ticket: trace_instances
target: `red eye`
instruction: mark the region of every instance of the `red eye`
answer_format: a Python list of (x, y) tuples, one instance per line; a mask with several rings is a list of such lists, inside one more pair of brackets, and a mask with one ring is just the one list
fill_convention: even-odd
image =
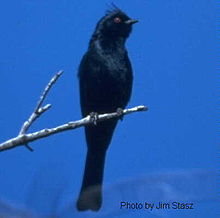
[(115, 17), (114, 20), (115, 23), (120, 23), (121, 22), (121, 18), (117, 17)]

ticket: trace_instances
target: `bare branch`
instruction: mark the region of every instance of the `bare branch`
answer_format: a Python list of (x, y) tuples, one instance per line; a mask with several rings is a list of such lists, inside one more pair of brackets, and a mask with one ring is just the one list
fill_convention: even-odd
[(49, 92), (51, 88), (63, 73), (63, 71), (59, 71), (59, 73), (58, 71), (50, 81), (44, 90), (42, 94), (38, 103), (37, 104), (35, 111), (38, 111), (42, 105), (44, 100)]
[[(51, 104), (46, 104), (48, 105), (42, 106), (42, 105), (51, 88), (56, 82), (59, 78), (62, 75), (63, 71), (58, 71), (49, 82), (45, 88), (38, 102), (34, 111), (29, 118), (25, 121), (20, 130), (19, 134), (15, 137), (4, 142), (0, 144), (0, 152), (14, 148), (23, 145), (32, 152), (34, 150), (27, 144), (29, 143), (36, 140), (55, 134), (65, 131), (75, 129), (83, 126), (90, 125), (94, 125), (94, 122), (92, 118), (91, 120), (91, 116), (88, 116), (80, 120), (76, 121), (72, 121), (62, 125), (52, 128), (47, 129), (43, 129), (39, 131), (31, 133), (26, 133), (27, 131), (37, 118), (38, 118), (51, 107)], [(149, 109), (145, 106), (138, 106), (132, 108), (123, 110), (122, 113), (114, 112), (115, 113), (102, 114), (98, 115), (97, 120), (97, 122), (101, 122), (106, 120), (115, 118), (120, 117), (123, 115), (125, 115), (136, 112), (145, 111)]]
[(56, 73), (47, 85), (44, 90), (40, 98), (34, 111), (31, 115), (27, 121), (25, 121), (19, 133), (19, 135), (21, 135), (25, 134), (30, 127), (37, 118), (41, 116), (41, 114), (42, 114), (48, 110), (51, 106), (50, 104), (45, 105), (47, 106), (41, 107), (45, 99), (51, 88), (59, 78), (62, 75), (63, 71), (60, 71)]
[(31, 115), (27, 121), (25, 121), (19, 133), (19, 135), (21, 135), (27, 132), (27, 131), (33, 123), (39, 116), (40, 118), (40, 115), (47, 111), (51, 106), (52, 105), (48, 104), (47, 105), (41, 108), (38, 108), (40, 109), (36, 112), (34, 111)]
[[(47, 137), (54, 134), (69, 130), (75, 129), (83, 126), (90, 125), (94, 125), (92, 119), (90, 119), (90, 116), (88, 116), (78, 121), (74, 121), (55, 127), (56, 128), (43, 129), (39, 131), (27, 134), (18, 135), (17, 137), (11, 139), (0, 144), (0, 152), (3, 151), (14, 148), (18, 146), (24, 145), (41, 138)], [(114, 111), (114, 113), (102, 114), (98, 115), (98, 117), (97, 122), (101, 122), (107, 120), (119, 117), (122, 115)], [(127, 115), (131, 113), (145, 111), (149, 109), (145, 106), (139, 106), (123, 110), (123, 115)]]

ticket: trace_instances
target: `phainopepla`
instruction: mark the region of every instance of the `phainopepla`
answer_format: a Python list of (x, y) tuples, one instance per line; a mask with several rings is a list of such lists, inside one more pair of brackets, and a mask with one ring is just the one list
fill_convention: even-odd
[[(81, 110), (84, 117), (91, 114), (91, 117), (98, 113), (108, 113), (118, 111), (125, 108), (131, 96), (133, 76), (132, 73), (132, 69), (125, 46), (125, 42), (132, 30), (132, 25), (138, 21), (132, 19), (119, 9), (115, 7), (113, 10), (107, 12), (105, 16), (99, 21), (91, 38), (88, 49), (81, 61), (78, 72), (80, 87), (80, 94)], [(103, 122), (99, 122), (95, 125), (90, 125), (85, 127), (85, 132), (87, 144), (87, 153), (83, 180), (81, 189), (77, 203), (77, 210), (82, 211), (90, 209), (96, 211), (100, 209), (102, 202), (102, 184), (105, 158), (107, 149), (111, 141), (112, 136), (117, 123), (118, 119), (113, 119)]]

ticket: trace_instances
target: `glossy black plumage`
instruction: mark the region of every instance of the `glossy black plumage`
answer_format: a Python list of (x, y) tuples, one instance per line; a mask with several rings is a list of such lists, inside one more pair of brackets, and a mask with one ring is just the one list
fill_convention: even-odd
[[(132, 74), (132, 69), (125, 46), (125, 42), (131, 31), (133, 23), (138, 22), (128, 17), (125, 13), (118, 9), (108, 12), (98, 23), (90, 41), (88, 49), (81, 61), (79, 68), (80, 98), (82, 115), (86, 116), (92, 112), (103, 113), (115, 112), (119, 108), (125, 108), (131, 96), (133, 75)], [(86, 160), (84, 175), (81, 189), (77, 204), (77, 209), (81, 211), (90, 209), (96, 211), (100, 209), (102, 202), (102, 186), (104, 166), (107, 149), (111, 141), (114, 130), (117, 124), (118, 119), (114, 119), (85, 127), (85, 132), (88, 150)]]

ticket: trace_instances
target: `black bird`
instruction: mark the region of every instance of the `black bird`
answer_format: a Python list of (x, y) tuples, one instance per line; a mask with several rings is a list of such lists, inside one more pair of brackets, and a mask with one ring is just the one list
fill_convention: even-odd
[[(90, 114), (101, 113), (108, 113), (118, 111), (125, 108), (131, 96), (133, 76), (131, 64), (125, 46), (125, 42), (132, 30), (132, 25), (138, 21), (132, 19), (119, 9), (115, 7), (114, 10), (108, 11), (104, 17), (99, 21), (89, 43), (89, 47), (82, 59), (80, 64), (78, 73), (80, 86), (80, 98), (82, 115), (84, 117)], [(111, 141), (112, 136), (117, 123), (118, 119), (111, 119), (111, 120), (98, 123), (95, 125), (85, 126), (85, 132), (88, 150), (87, 153), (84, 174), (82, 185), (76, 207), (80, 211), (89, 210), (97, 211), (100, 209), (102, 202), (102, 185), (106, 152)]]

